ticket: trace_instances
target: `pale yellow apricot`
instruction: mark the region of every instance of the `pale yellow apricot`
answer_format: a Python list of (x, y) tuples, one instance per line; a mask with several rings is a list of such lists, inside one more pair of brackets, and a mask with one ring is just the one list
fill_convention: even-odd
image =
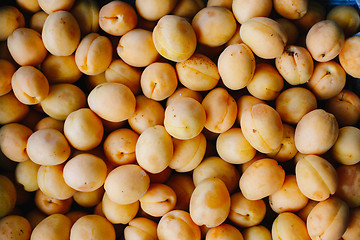
[(244, 197), (240, 191), (231, 195), (231, 205), (230, 209), (229, 218), (234, 224), (240, 227), (248, 227), (255, 226), (262, 222), (265, 216), (266, 212), (266, 206), (264, 200), (260, 199), (256, 200), (250, 200)]
[(189, 172), (196, 168), (200, 163), (203, 159), (206, 149), (206, 144), (207, 144), (205, 136), (201, 133), (195, 137), (187, 140), (182, 140), (174, 138), (173, 141), (174, 148), (173, 151), (173, 155), (171, 160), (168, 166), (178, 172)]
[(283, 168), (274, 160), (269, 158), (265, 158), (256, 161), (249, 166), (242, 175), (239, 182), (239, 185), (244, 197), (250, 200), (256, 200), (261, 199), (274, 193), (280, 189), (285, 179), (285, 172)]
[(311, 27), (306, 36), (306, 46), (308, 50), (311, 54), (314, 60), (321, 62), (326, 62), (331, 60), (335, 58), (340, 52), (344, 44), (345, 37), (343, 31), (334, 21), (330, 20), (324, 20), (317, 23)]
[(207, 6), (199, 11), (192, 20), (192, 26), (196, 34), (197, 41), (202, 44), (213, 47), (220, 46), (226, 43), (232, 37), (236, 30), (236, 21), (231, 11), (223, 7), (213, 6)]
[(46, 56), (47, 52), (43, 42), (42, 37), (39, 33), (32, 29), (28, 28), (18, 28), (8, 37), (7, 42), (8, 48), (11, 55), (17, 64), (22, 65), (29, 65), (34, 66), (39, 64), (43, 61)]
[[(140, 166), (133, 164), (125, 164), (114, 169), (109, 173), (104, 184), (104, 188), (109, 198), (113, 201), (119, 204), (129, 204), (138, 201), (142, 195), (146, 192), (150, 184), (150, 180), (148, 175)], [(125, 181), (128, 184), (124, 184)]]
[(186, 87), (194, 91), (205, 91), (213, 89), (218, 83), (220, 77), (217, 66), (211, 59), (204, 55), (199, 53), (196, 53), (184, 61), (180, 62), (176, 64), (176, 69), (178, 76), (179, 81)]
[[(70, 12), (64, 11), (58, 11), (51, 13), (49, 11), (49, 16), (47, 17), (43, 26), (42, 33), (42, 39), (45, 47), (52, 55), (61, 56), (67, 56), (72, 54), (76, 49), (80, 41), (80, 29), (76, 19)], [(51, 1), (49, 2), (55, 2)]]
[(338, 185), (338, 179), (336, 171), (334, 167), (325, 159), (319, 156), (313, 155), (307, 155), (298, 162), (297, 162), (295, 170), (296, 174), (296, 181), (299, 188), (302, 193), (307, 197), (312, 200), (318, 201), (322, 201), (328, 199), (331, 195), (335, 193)]
[(227, 47), (220, 55), (218, 59), (218, 65), (219, 73), (221, 77), (222, 81), (226, 87), (232, 90), (238, 90), (246, 87), (253, 77), (255, 72), (255, 58), (252, 52), (249, 47), (242, 43), (238, 44), (233, 44)]
[(349, 208), (346, 203), (336, 197), (332, 197), (324, 201), (319, 202), (311, 211), (307, 219), (307, 230), (311, 238), (314, 239), (321, 237), (321, 239), (326, 240), (339, 239), (343, 235), (346, 230), (348, 224), (349, 212)]
[(335, 118), (335, 116), (321, 109), (317, 109), (311, 111), (304, 115), (298, 123), (295, 130), (295, 144), (298, 151), (305, 154), (315, 154), (317, 155), (322, 154), (329, 150), (334, 144), (338, 136), (339, 130), (338, 124)]
[(162, 171), (167, 167), (168, 167), (173, 155), (173, 145), (171, 137), (167, 132), (164, 126), (157, 125), (153, 127), (149, 127), (142, 132), (138, 139), (136, 143), (135, 149), (135, 153), (137, 162), (142, 168), (151, 173), (158, 173)]
[(247, 44), (254, 53), (256, 55), (261, 58), (268, 59), (272, 59), (277, 57), (281, 55), (287, 42), (287, 38), (285, 30), (276, 21), (266, 17), (254, 17), (242, 23), (240, 30), (240, 34), (241, 38), (245, 44)]
[(153, 31), (153, 40), (155, 47), (159, 54), (165, 58), (176, 62), (180, 62), (184, 61), (192, 56), (196, 48), (197, 42), (196, 35), (193, 28), (189, 22), (185, 18), (174, 15), (165, 15), (159, 19)]

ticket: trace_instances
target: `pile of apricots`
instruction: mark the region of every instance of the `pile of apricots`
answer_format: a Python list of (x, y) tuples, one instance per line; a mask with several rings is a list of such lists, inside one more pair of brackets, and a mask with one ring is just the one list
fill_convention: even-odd
[(140, 0), (131, 1), (102, 0), (17, 0), (0, 8), (0, 240), (7, 240), (201, 240), (360, 240), (360, 100), (359, 95), (360, 61), (360, 18), (358, 9), (349, 5), (326, 7), (313, 0)]

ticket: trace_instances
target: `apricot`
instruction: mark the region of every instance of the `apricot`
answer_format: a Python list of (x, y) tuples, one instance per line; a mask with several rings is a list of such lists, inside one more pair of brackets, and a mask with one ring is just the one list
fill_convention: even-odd
[(269, 200), (270, 206), (274, 211), (278, 213), (289, 212), (296, 212), (304, 208), (308, 202), (308, 198), (301, 192), (297, 183), (296, 176), (294, 175), (287, 175), (281, 188), (276, 192), (269, 196)]
[(70, 113), (81, 108), (85, 107), (86, 101), (86, 97), (84, 92), (80, 88), (75, 85), (67, 83), (63, 83), (59, 84), (51, 85), (49, 89), (49, 93), (45, 99), (41, 101), (41, 106), (44, 112), (50, 116), (58, 120), (65, 120)]
[(243, 237), (241, 233), (238, 229), (233, 226), (229, 224), (222, 224), (216, 227), (210, 228), (206, 235), (205, 239), (208, 240), (224, 239), (225, 240), (243, 240)]
[(266, 210), (266, 205), (262, 199), (254, 200), (250, 200), (244, 197), (240, 191), (231, 195), (231, 204), (229, 216), (228, 218), (236, 225), (240, 227), (249, 227), (257, 225), (262, 222), (265, 216)]
[(187, 97), (183, 97), (172, 103), (166, 107), (165, 112), (164, 125), (167, 132), (173, 137), (183, 140), (190, 139), (197, 136), (202, 130), (204, 126), (206, 120), (206, 116), (204, 108), (199, 102), (192, 98)]
[(346, 37), (349, 37), (355, 34), (358, 30), (360, 26), (360, 17), (358, 11), (353, 7), (349, 5), (338, 5), (331, 9), (327, 14), (326, 19), (335, 21), (343, 30)]
[(289, 84), (294, 85), (298, 85), (306, 83), (311, 77), (313, 73), (314, 67), (313, 61), (311, 56), (307, 49), (302, 47), (291, 45), (285, 46), (285, 48), (283, 53), (278, 57), (277, 57), (275, 61), (277, 69), (282, 76)]
[(324, 201), (318, 203), (311, 211), (307, 219), (307, 229), (309, 236), (313, 239), (321, 236), (321, 238), (325, 240), (330, 239), (339, 239), (344, 233), (348, 225), (349, 213), (349, 208), (346, 203), (336, 197), (332, 197)]
[(294, 238), (304, 240), (309, 240), (311, 239), (307, 231), (307, 228), (305, 222), (299, 217), (295, 214), (290, 212), (283, 212), (285, 213), (280, 213), (274, 221), (273, 223), (271, 232), (273, 240), (289, 239)]
[(339, 135), (334, 145), (331, 150), (332, 154), (333, 157), (340, 163), (346, 165), (352, 165), (357, 163), (360, 162), (360, 154), (358, 151), (358, 147), (357, 147), (360, 143), (360, 129), (357, 128), (352, 126), (345, 126), (347, 127), (340, 128), (339, 131)]
[(49, 14), (60, 10), (66, 11), (70, 10), (75, 1), (73, 0), (67, 0), (60, 2), (59, 2), (55, 0), (48, 1), (44, 0), (38, 0), (38, 3), (41, 9), (47, 13)]
[(101, 7), (99, 14), (99, 25), (101, 29), (110, 34), (116, 36), (122, 36), (127, 32), (135, 28), (137, 23), (137, 16), (134, 8), (129, 4), (125, 2), (121, 1), (112, 1)]
[(64, 167), (63, 172), (63, 176), (65, 181), (67, 185), (78, 191), (88, 192), (93, 191), (99, 188), (104, 184), (107, 174), (107, 167), (103, 159), (91, 154), (86, 153), (82, 153), (74, 157), (67, 161)]
[(236, 30), (236, 21), (231, 11), (223, 7), (213, 6), (209, 6), (202, 9), (196, 14), (192, 20), (192, 26), (195, 32), (197, 41), (202, 44), (207, 46), (214, 47), (220, 46), (226, 43), (232, 37)]
[(258, 239), (267, 240), (272, 240), (272, 237), (270, 231), (265, 227), (261, 225), (256, 225), (258, 226), (253, 226), (245, 229), (243, 232), (243, 234), (244, 240), (254, 240)]
[(105, 120), (113, 122), (119, 122), (127, 119), (133, 116), (135, 110), (136, 100), (134, 95), (128, 87), (123, 84), (119, 83), (114, 83), (106, 82), (108, 83), (103, 83), (97, 86), (92, 90), (88, 96), (88, 104), (91, 110), (97, 114), (100, 117)]
[(0, 35), (0, 41), (5, 41), (13, 32), (15, 30), (18, 28), (21, 28), (25, 26), (25, 20), (23, 15), (16, 7), (12, 6), (2, 6), (0, 9), (0, 24), (1, 28)]
[(168, 14), (174, 9), (178, 1), (176, 0), (154, 0), (150, 1), (142, 0), (138, 0), (135, 2), (135, 6), (138, 14), (143, 18), (149, 21), (155, 21)]
[(83, 151), (92, 149), (98, 146), (102, 140), (103, 136), (104, 128), (103, 130), (103, 125), (100, 118), (93, 112), (87, 108), (82, 108), (69, 114), (66, 119), (64, 123), (64, 134), (71, 146), (79, 150), (83, 150)]
[(242, 113), (249, 108), (250, 108), (254, 105), (260, 103), (265, 103), (264, 101), (257, 98), (251, 95), (243, 95), (239, 97), (237, 101), (238, 114), (237, 118), (237, 122), (240, 124)]
[(153, 183), (149, 187), (143, 196), (139, 199), (141, 208), (142, 210), (151, 216), (160, 217), (164, 215), (174, 209), (177, 199), (175, 191), (170, 187), (164, 184), (158, 184)]
[(130, 89), (135, 95), (139, 93), (140, 89), (140, 85), (141, 71), (138, 69), (127, 64), (122, 60), (120, 59), (115, 59), (117, 60), (113, 60), (109, 66), (105, 71), (105, 77), (107, 82), (118, 82), (123, 84), (130, 88)]
[(335, 168), (325, 159), (319, 156), (315, 155), (308, 155), (303, 158), (297, 162), (295, 169), (296, 175), (296, 181), (299, 188), (302, 193), (307, 197), (312, 200), (321, 201), (325, 200), (335, 193), (338, 185), (338, 177)]
[(0, 237), (4, 239), (26, 240), (30, 239), (31, 231), (32, 231), (31, 226), (28, 220), (25, 218), (21, 216), (13, 215), (8, 215), (0, 220)]
[(241, 24), (254, 17), (267, 17), (269, 16), (272, 9), (273, 4), (272, 1), (266, 0), (249, 1), (239, 0), (233, 0), (232, 3), (232, 10), (235, 17), (237, 21)]
[(35, 131), (46, 128), (52, 128), (57, 130), (63, 133), (64, 121), (53, 119), (55, 118), (49, 117), (45, 117), (38, 121), (34, 127), (34, 131)]
[(107, 69), (111, 62), (112, 58), (112, 46), (110, 40), (106, 37), (100, 35), (96, 33), (91, 33), (83, 37), (77, 48), (75, 54), (75, 61), (80, 71), (88, 75), (95, 75), (99, 74), (103, 72)]
[(16, 70), (12, 77), (11, 82), (12, 88), (15, 95), (19, 101), (25, 104), (30, 105), (38, 104), (48, 96), (49, 92), (49, 83), (47, 79), (42, 72), (41, 72), (36, 68), (32, 66), (22, 66)]
[(258, 151), (264, 153), (268, 153), (273, 151), (279, 147), (283, 138), (283, 127), (281, 119), (279, 114), (273, 108), (268, 105), (260, 103), (252, 106), (243, 112), (241, 117), (240, 124), (244, 136), (249, 143)]
[(231, 164), (226, 162), (219, 157), (213, 156), (214, 157), (209, 157), (203, 160), (193, 171), (193, 180), (195, 187), (199, 185), (203, 180), (210, 178), (217, 178), (223, 181), (227, 188), (230, 194), (232, 193), (238, 185), (239, 179), (240, 179), (240, 175), (236, 168)]
[(232, 90), (238, 90), (244, 88), (250, 82), (254, 75), (255, 71), (255, 58), (251, 50), (245, 44), (242, 43), (238, 44), (233, 44), (224, 49), (224, 51), (220, 55), (218, 59), (218, 65), (219, 73), (221, 77), (222, 81), (226, 87)]
[(339, 130), (338, 124), (335, 118), (335, 116), (321, 109), (316, 109), (305, 114), (298, 123), (295, 130), (295, 144), (298, 151), (304, 154), (313, 154), (318, 155), (322, 154), (326, 152), (333, 146), (336, 141), (338, 136)]
[(39, 189), (45, 194), (50, 197), (52, 197), (60, 200), (64, 200), (72, 197), (76, 191), (67, 184), (64, 179), (63, 175), (63, 171), (64, 165), (62, 164), (53, 166), (49, 166), (41, 165), (37, 173), (37, 177)]
[(199, 92), (195, 91), (185, 87), (178, 87), (174, 93), (166, 100), (166, 106), (168, 106), (171, 102), (176, 101), (177, 98), (182, 97), (189, 97), (193, 98), (199, 102), (201, 102), (203, 97), (202, 96)]
[(133, 202), (135, 203), (125, 204), (119, 204), (114, 202), (110, 200), (107, 194), (105, 193), (102, 200), (102, 210), (106, 218), (113, 224), (126, 224), (132, 220), (136, 215), (139, 209), (139, 201)]
[(143, 95), (137, 95), (136, 98), (136, 105), (134, 114), (128, 119), (128, 122), (133, 131), (139, 134), (141, 134), (146, 128), (151, 127), (157, 125), (162, 125), (164, 122), (165, 111), (162, 105), (158, 102), (152, 99), (148, 98)]
[(103, 187), (101, 187), (93, 191), (87, 192), (82, 192), (78, 191), (73, 194), (73, 198), (76, 203), (83, 207), (93, 207), (100, 203), (102, 200), (104, 194), (104, 190)]
[(69, 12), (60, 10), (49, 14), (43, 26), (42, 33), (42, 39), (45, 47), (52, 55), (61, 56), (67, 56), (72, 54), (76, 49), (80, 41), (80, 28), (74, 16)]
[(272, 59), (277, 57), (281, 55), (287, 42), (287, 38), (285, 30), (276, 21), (266, 17), (254, 17), (242, 23), (240, 30), (240, 36), (243, 41), (258, 57), (266, 59)]
[(201, 240), (201, 234), (199, 226), (195, 224), (191, 217), (191, 216), (188, 212), (180, 210), (173, 210), (162, 216), (158, 224), (157, 229), (157, 235), (159, 240), (175, 240), (180, 238), (197, 240)]
[(38, 170), (41, 166), (37, 164), (30, 160), (28, 160), (17, 164), (15, 171), (15, 175), (16, 181), (22, 185), (23, 185), (25, 191), (32, 192), (38, 190), (39, 187), (37, 178)]
[(198, 226), (204, 225), (207, 227), (214, 227), (218, 226), (224, 222), (228, 216), (230, 209), (230, 196), (226, 186), (224, 182), (218, 178), (214, 177), (205, 179), (198, 184), (193, 192), (191, 196), (189, 212), (192, 219)]
[(156, 240), (157, 238), (157, 223), (149, 219), (142, 217), (138, 217), (133, 219), (132, 219), (125, 228), (124, 231), (124, 238), (125, 240), (136, 239), (141, 239)]
[(129, 129), (122, 128), (114, 131), (109, 134), (106, 138), (103, 145), (104, 151), (106, 157), (110, 162), (116, 166), (130, 163), (134, 163), (136, 160), (135, 151), (136, 143), (138, 139), (139, 135), (135, 132)]
[(348, 89), (344, 89), (336, 96), (326, 101), (325, 108), (328, 112), (333, 114), (338, 122), (339, 126), (353, 125), (357, 123), (360, 118), (360, 99), (357, 94)]
[(340, 198), (347, 203), (348, 206), (352, 208), (360, 206), (359, 195), (360, 181), (359, 181), (360, 163), (353, 165), (342, 165), (336, 169), (336, 170), (338, 177), (338, 187), (336, 190), (335, 195)]
[(4, 59), (0, 59), (0, 96), (2, 96), (8, 93), (12, 90), (11, 81), (12, 77), (16, 70), (15, 66), (10, 62)]
[(34, 199), (35, 204), (37, 208), (47, 215), (50, 215), (58, 213), (63, 214), (67, 213), (70, 209), (73, 202), (73, 198), (70, 198), (62, 200), (57, 199), (53, 197), (46, 196), (40, 189), (36, 191)]
[(117, 52), (121, 59), (129, 65), (135, 67), (145, 67), (154, 62), (159, 58), (159, 54), (156, 47), (155, 37), (154, 33), (144, 29), (137, 28), (128, 32), (121, 37), (118, 44), (117, 48)]
[(243, 173), (241, 177), (240, 176), (239, 186), (245, 198), (252, 200), (256, 200), (261, 199), (272, 194), (281, 189), (285, 179), (285, 172), (283, 168), (274, 160), (269, 158), (265, 158), (256, 161), (249, 166)]
[[(129, 204), (138, 201), (142, 195), (146, 192), (150, 184), (150, 180), (148, 175), (140, 166), (133, 164), (125, 164), (114, 169), (109, 173), (105, 181), (104, 188), (110, 200), (119, 204)], [(125, 182), (128, 184), (123, 184)]]
[(321, 62), (326, 62), (331, 60), (335, 58), (340, 52), (344, 44), (345, 37), (342, 30), (334, 21), (330, 20), (323, 20), (313, 25), (308, 32), (306, 36), (306, 46), (308, 50), (311, 54), (314, 60)]
[(28, 139), (33, 133), (31, 129), (21, 124), (17, 123), (4, 124), (0, 129), (0, 148), (2, 153), (8, 158), (13, 161), (18, 162), (22, 162), (26, 161), (30, 159), (27, 153), (27, 145)]
[(246, 162), (252, 159), (256, 155), (256, 151), (245, 138), (240, 128), (233, 127), (225, 132), (221, 133), (218, 137), (216, 141), (216, 149), (220, 157), (227, 162), (233, 164), (241, 164)]
[(33, 230), (31, 234), (31, 240), (37, 239), (42, 240), (46, 239), (61, 240), (69, 239), (71, 227), (72, 225), (71, 220), (66, 216), (62, 214), (51, 214), (51, 215), (42, 220)]
[(340, 93), (343, 89), (345, 85), (346, 81), (346, 76), (345, 72), (341, 66), (337, 63), (333, 61), (326, 62), (322, 62), (315, 65), (314, 71), (312, 75), (307, 83), (308, 88), (310, 89), (319, 100), (325, 100), (334, 97)]
[(30, 28), (40, 33), (41, 35), (43, 27), (43, 26), (45, 22), (48, 15), (47, 13), (43, 11), (40, 11), (35, 13), (31, 16), (29, 24)]
[(207, 142), (205, 136), (201, 133), (194, 137), (190, 139), (184, 140), (173, 138), (173, 153), (172, 158), (169, 164), (170, 168), (178, 172), (189, 172), (195, 169), (200, 163), (205, 155)]
[(288, 19), (297, 19), (301, 18), (306, 14), (308, 6), (308, 1), (304, 0), (298, 0), (294, 1), (288, 0), (276, 0), (273, 2), (273, 6), (277, 13), (278, 13), (282, 16)]
[(344, 45), (339, 54), (339, 60), (341, 65), (347, 74), (348, 74), (356, 78), (360, 78), (359, 64), (360, 66), (360, 53), (359, 49), (360, 41), (360, 37), (358, 36), (354, 36), (345, 40), (345, 41)]
[(267, 153), (268, 156), (278, 161), (287, 161), (293, 158), (297, 153), (298, 152), (295, 145), (294, 134), (295, 136), (295, 130), (292, 126), (287, 124), (283, 124), (283, 138), (279, 147), (272, 152), (271, 153)]
[(94, 0), (79, 0), (74, 2), (74, 4), (71, 9), (71, 12), (76, 19), (79, 25), (80, 29), (82, 35), (86, 35), (91, 32), (97, 32), (99, 29), (99, 8), (97, 2)]
[(70, 236), (70, 240), (83, 240), (91, 238), (96, 239), (103, 239), (105, 238), (111, 240), (115, 240), (116, 238), (114, 226), (105, 218), (101, 216), (95, 215), (87, 215), (78, 219), (73, 225), (71, 229)]
[(286, 122), (290, 124), (297, 124), (304, 115), (316, 109), (317, 109), (317, 101), (315, 96), (312, 92), (305, 88), (301, 87), (292, 87), (294, 88), (289, 88), (281, 92), (277, 98), (275, 102), (275, 106), (276, 110), (279, 114), (282, 120), (282, 121)]
[(41, 65), (41, 72), (45, 75), (49, 82), (53, 84), (58, 83), (73, 83), (80, 79), (82, 73), (77, 66), (75, 60), (75, 56), (74, 54), (67, 56), (56, 56), (49, 54), (44, 60)]
[(177, 87), (178, 83), (176, 72), (174, 67), (168, 63), (155, 62), (147, 66), (142, 72), (140, 81), (141, 89), (144, 95), (149, 98), (157, 101), (161, 101), (167, 98), (172, 95), (175, 91)]
[(42, 37), (39, 33), (32, 29), (28, 28), (18, 28), (13, 31), (11, 35), (7, 39), (7, 44), (10, 54), (17, 64), (22, 65), (29, 65), (34, 66), (39, 64), (43, 61), (46, 56), (47, 52), (43, 42)]
[(204, 55), (199, 53), (196, 53), (184, 61), (180, 62), (176, 64), (176, 69), (179, 81), (187, 88), (194, 91), (205, 91), (213, 89), (218, 83), (220, 77), (217, 66), (211, 59)]
[(64, 135), (60, 132), (58, 130), (49, 128), (50, 129), (41, 129), (31, 134), (27, 141), (26, 150), (29, 157), (32, 161), (40, 165), (56, 165), (60, 164), (64, 162), (70, 157), (71, 149)]
[(252, 78), (248, 83), (246, 87), (250, 94), (255, 97), (262, 100), (274, 100), (279, 95), (281, 91), (284, 86), (284, 81), (282, 77), (276, 69), (270, 64), (263, 63), (261, 64), (257, 64), (254, 74)]
[(212, 132), (216, 133), (220, 133), (224, 132), (228, 130), (232, 127), (236, 120), (237, 114), (237, 106), (236, 102), (232, 96), (228, 92), (225, 88), (215, 88), (206, 95), (201, 103), (205, 111), (206, 115), (205, 128)]
[(158, 173), (164, 170), (169, 164), (172, 158), (173, 154), (173, 145), (171, 137), (166, 131), (164, 126), (158, 125), (152, 127), (148, 127), (145, 131), (141, 133), (136, 143), (135, 149), (135, 153), (137, 162), (142, 168), (151, 173)]
[(175, 62), (180, 62), (184, 61), (192, 56), (196, 48), (197, 42), (196, 35), (193, 28), (189, 22), (185, 18), (174, 15), (165, 15), (159, 19), (154, 29), (152, 34), (153, 40), (155, 47), (159, 54), (165, 58)]
[(345, 240), (349, 240), (351, 239), (360, 237), (359, 225), (360, 221), (360, 212), (359, 208), (357, 208), (350, 212), (349, 221), (348, 227), (347, 228), (345, 232), (342, 236), (342, 239)]
[(4, 95), (0, 96), (0, 124), (5, 124), (15, 122), (17, 122), (21, 120), (26, 116), (29, 111), (29, 107), (26, 105), (22, 103), (17, 99), (12, 91)]
[(0, 216), (1, 218), (7, 215), (14, 209), (16, 202), (17, 195), (16, 194), (16, 190), (14, 185), (12, 181), (7, 177), (3, 175), (0, 175), (0, 192), (2, 197), (1, 199)]

